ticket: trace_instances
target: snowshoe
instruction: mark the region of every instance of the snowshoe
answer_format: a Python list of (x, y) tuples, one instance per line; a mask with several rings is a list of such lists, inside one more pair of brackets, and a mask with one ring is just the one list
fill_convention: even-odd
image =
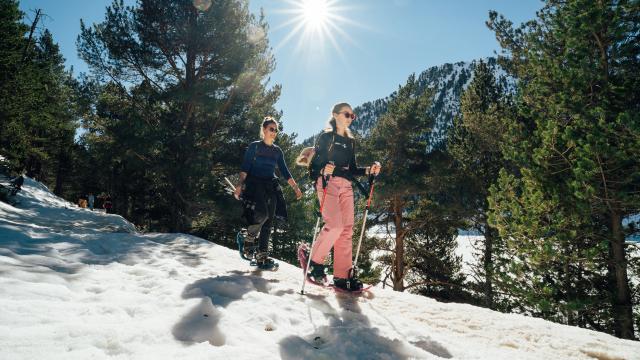
[(308, 258), (309, 249), (307, 244), (305, 243), (300, 243), (298, 247), (297, 254), (300, 266), (306, 274), (306, 270)]
[(315, 282), (321, 283), (325, 283), (328, 281), (327, 278), (325, 267), (323, 264), (318, 264), (313, 261), (311, 261), (309, 265), (310, 267), (308, 272), (307, 273), (307, 277), (311, 280)]
[(312, 260), (310, 263), (310, 271), (307, 273), (306, 269), (308, 260), (309, 248), (308, 244), (304, 243), (300, 243), (298, 250), (298, 259), (301, 267), (306, 275), (307, 282), (315, 285), (333, 290), (337, 292), (346, 293), (353, 295), (358, 295), (369, 290), (372, 286), (363, 284), (362, 282), (354, 278), (346, 279), (334, 278), (334, 284), (329, 283), (326, 274), (324, 265), (314, 263)]
[(277, 263), (274, 259), (270, 258), (266, 252), (261, 252), (256, 254), (254, 259), (250, 263), (251, 266), (256, 266), (257, 268), (262, 270), (277, 271), (279, 267), (279, 263)]
[(236, 236), (236, 240), (241, 258), (248, 261), (252, 261), (258, 249), (258, 245), (256, 237), (249, 236), (246, 229), (241, 229)]
[(333, 283), (333, 287), (338, 290), (342, 290), (346, 292), (360, 292), (364, 288), (363, 284), (359, 279), (355, 278), (343, 279), (345, 278), (335, 278), (334, 276)]
[(334, 277), (332, 286), (336, 291), (354, 294), (358, 294), (368, 290), (372, 286), (370, 285), (365, 286), (357, 277), (358, 271), (357, 267), (352, 267), (349, 271), (348, 278), (340, 278)]
[(327, 283), (326, 267), (322, 264), (315, 263), (314, 261), (309, 262), (309, 271), (306, 269), (308, 261), (309, 251), (309, 246), (305, 243), (301, 243), (298, 249), (298, 259), (301, 267), (305, 273), (308, 281), (315, 284), (325, 286)]

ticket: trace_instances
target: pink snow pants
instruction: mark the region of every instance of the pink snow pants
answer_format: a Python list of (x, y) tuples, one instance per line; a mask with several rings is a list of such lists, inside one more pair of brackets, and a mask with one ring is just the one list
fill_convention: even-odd
[[(312, 260), (316, 263), (322, 264), (325, 258), (329, 253), (332, 247), (334, 247), (334, 277), (343, 278), (348, 278), (350, 269), (352, 266), (352, 240), (354, 221), (354, 198), (352, 186), (350, 181), (341, 177), (331, 177), (327, 185), (327, 190), (322, 213), (322, 216), (325, 223), (316, 240), (312, 252)], [(322, 181), (320, 177), (316, 182), (316, 188), (319, 199), (322, 203), (323, 192)]]

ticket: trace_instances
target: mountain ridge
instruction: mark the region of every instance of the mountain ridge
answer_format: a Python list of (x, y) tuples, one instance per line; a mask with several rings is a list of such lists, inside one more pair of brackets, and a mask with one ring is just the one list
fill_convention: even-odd
[[(448, 63), (430, 67), (423, 71), (417, 76), (419, 91), (425, 91), (429, 88), (433, 89), (434, 94), (429, 113), (435, 120), (434, 128), (430, 131), (430, 143), (434, 146), (442, 145), (446, 140), (448, 132), (452, 125), (454, 117), (459, 114), (460, 97), (473, 78), (474, 70), (480, 60), (476, 59), (468, 62), (463, 61)], [(354, 111), (359, 117), (351, 124), (350, 129), (363, 138), (368, 136), (380, 117), (386, 113), (388, 103), (394, 99), (398, 90), (394, 90), (390, 95), (355, 106)], [(498, 66), (495, 57), (481, 59), (497, 72), (501, 71)], [(312, 146), (316, 135), (302, 140), (303, 146)]]

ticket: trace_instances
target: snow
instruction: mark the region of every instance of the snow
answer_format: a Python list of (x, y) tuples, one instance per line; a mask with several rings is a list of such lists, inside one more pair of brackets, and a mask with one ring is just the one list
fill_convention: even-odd
[(626, 239), (627, 243), (631, 243), (640, 244), (640, 214), (634, 214), (636, 215), (629, 216), (624, 219), (623, 220), (623, 226), (628, 226), (633, 225), (636, 230), (635, 232), (629, 235)]
[(256, 272), (232, 250), (186, 234), (142, 234), (120, 216), (82, 209), (53, 195), (41, 184), (26, 178), (17, 208), (0, 202), (0, 359), (11, 359), (390, 359), (640, 359), (640, 343), (618, 339), (610, 335), (513, 314), (504, 314), (464, 304), (442, 303), (425, 297), (378, 288), (358, 298), (308, 284), (305, 295), (299, 295), (301, 275), (300, 268), (282, 263), (278, 272)]
[(456, 255), (462, 258), (462, 273), (465, 274), (468, 280), (472, 281), (474, 272), (473, 267), (479, 263), (476, 254), (479, 251), (475, 249), (481, 244), (481, 241), (485, 238), (480, 235), (458, 235), (456, 239), (458, 245), (455, 251)]

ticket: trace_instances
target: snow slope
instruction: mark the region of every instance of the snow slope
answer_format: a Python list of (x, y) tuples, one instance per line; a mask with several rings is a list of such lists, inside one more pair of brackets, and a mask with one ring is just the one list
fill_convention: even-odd
[(231, 250), (185, 234), (138, 234), (132, 225), (120, 217), (81, 209), (54, 196), (41, 184), (27, 178), (17, 209), (0, 201), (0, 359), (335, 359), (640, 359), (640, 343), (618, 339), (609, 335), (512, 314), (503, 314), (463, 304), (444, 304), (428, 298), (376, 288), (366, 296), (354, 297), (309, 285), (305, 296), (299, 295), (301, 274), (297, 267), (282, 263), (279, 272), (254, 271)]

